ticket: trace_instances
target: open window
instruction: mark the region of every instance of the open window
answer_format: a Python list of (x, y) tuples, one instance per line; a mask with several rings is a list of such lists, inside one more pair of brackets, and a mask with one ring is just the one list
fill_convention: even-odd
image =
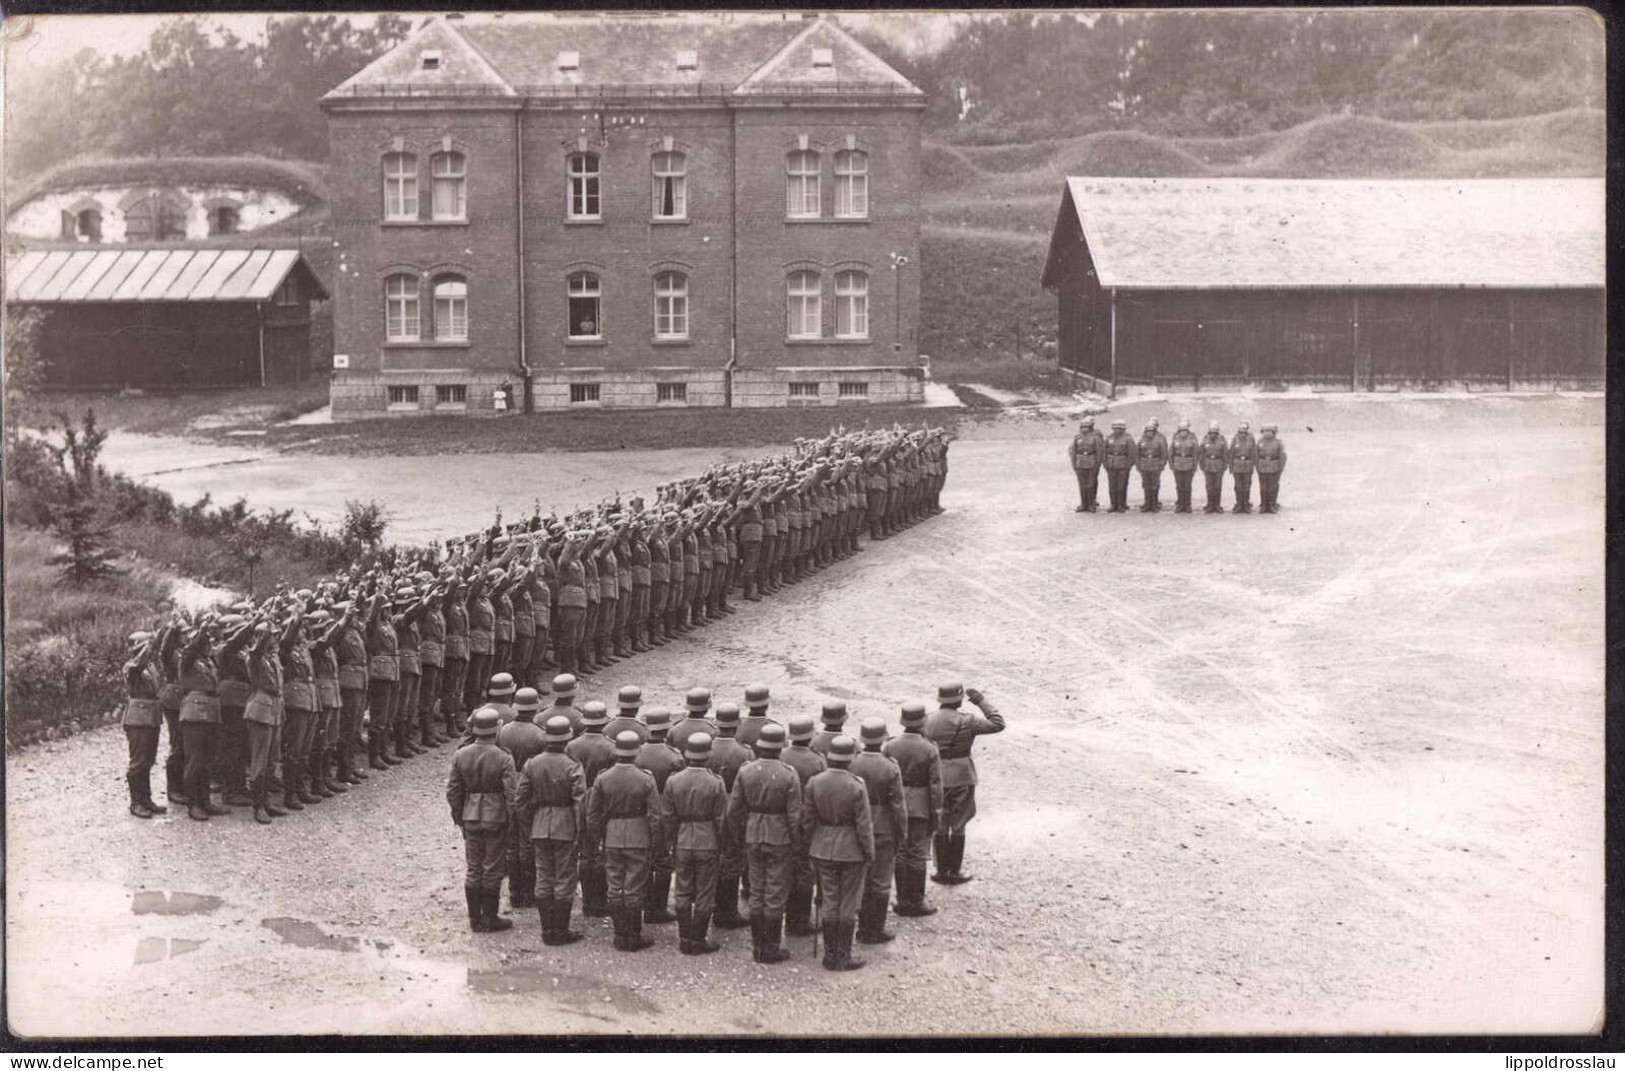
[(567, 280), (568, 308), (568, 334), (571, 339), (597, 339), (602, 337), (601, 300), (601, 287), (599, 275), (589, 272), (579, 272), (570, 275)]

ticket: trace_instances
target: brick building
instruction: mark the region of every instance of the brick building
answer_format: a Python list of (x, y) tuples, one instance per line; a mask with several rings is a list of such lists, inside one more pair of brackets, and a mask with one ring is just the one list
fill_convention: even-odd
[(920, 91), (832, 22), (794, 17), (659, 15), (438, 17), (325, 97), (332, 142), (331, 200), (336, 242), (334, 415), (339, 418), (447, 411), (494, 412), (498, 394), (533, 409), (916, 402), (923, 393), (917, 350)]

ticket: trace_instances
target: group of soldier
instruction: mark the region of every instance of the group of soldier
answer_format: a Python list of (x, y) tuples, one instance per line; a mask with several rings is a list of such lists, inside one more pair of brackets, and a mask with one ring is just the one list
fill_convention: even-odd
[(168, 726), (167, 797), (199, 822), (243, 806), (262, 824), (332, 797), (455, 737), (496, 672), (541, 687), (557, 671), (586, 676), (733, 612), (732, 591), (754, 602), (860, 550), (860, 533), (880, 541), (940, 510), (950, 437), (940, 429), (835, 430), (820, 440), (798, 440), (795, 453), (714, 467), (697, 477), (662, 486), (654, 505), (616, 500), (560, 518), (556, 515), (490, 528), (408, 561), (401, 556), (362, 566), (315, 586), (196, 615), (175, 611), (161, 627), (132, 634), (123, 673), (129, 696), (121, 717), (128, 738), (130, 814), (147, 819), (168, 810), (152, 798), (150, 779), (163, 727)]
[(1174, 513), (1191, 513), (1191, 488), (1196, 471), (1203, 473), (1206, 496), (1204, 513), (1222, 513), (1223, 474), (1231, 472), (1234, 489), (1233, 513), (1252, 513), (1251, 494), (1253, 475), (1258, 474), (1261, 513), (1277, 513), (1280, 477), (1287, 458), (1275, 424), (1263, 424), (1255, 441), (1247, 422), (1241, 422), (1234, 436), (1227, 443), (1217, 421), (1210, 423), (1205, 437), (1198, 439), (1186, 419), (1181, 419), (1171, 441), (1159, 431), (1157, 419), (1148, 420), (1138, 441), (1128, 434), (1125, 420), (1113, 420), (1111, 434), (1103, 437), (1094, 427), (1093, 417), (1086, 417), (1067, 449), (1078, 483), (1080, 502), (1076, 512), (1096, 512), (1099, 474), (1105, 469), (1111, 512), (1127, 512), (1130, 472), (1139, 471), (1143, 497), (1140, 512), (1161, 512), (1160, 489), (1163, 469), (1172, 469), (1176, 491)]
[(465, 894), (470, 927), (476, 933), (507, 931), (514, 923), (499, 913), (502, 882), (507, 877), (512, 908), (536, 908), (544, 944), (557, 947), (583, 939), (570, 925), (579, 886), (583, 917), (610, 917), (617, 951), (636, 952), (654, 944), (644, 925), (676, 922), (683, 955), (716, 952), (709, 928), (751, 928), (753, 960), (769, 965), (789, 958), (782, 935), (815, 935), (823, 941), (825, 968), (852, 971), (865, 963), (852, 955), (853, 941), (877, 945), (895, 938), (886, 926), (895, 881), (897, 916), (920, 918), (938, 910), (926, 899), (927, 866), (935, 855), (934, 881), (951, 886), (970, 880), (962, 871), (966, 827), (975, 813), (976, 770), (970, 752), (977, 736), (1003, 731), (1005, 720), (981, 692), (955, 682), (939, 685), (935, 712), (916, 702), (903, 706), (896, 736), (881, 717), (868, 717), (850, 734), (846, 703), (826, 701), (818, 726), (810, 714), (793, 715), (783, 724), (769, 716), (770, 690), (761, 684), (744, 689), (744, 704), (717, 702), (705, 687), (686, 692), (681, 721), (665, 708), (644, 709), (641, 688), (621, 687), (613, 720), (603, 702), (576, 703), (579, 682), (570, 674), (555, 676), (545, 710), (539, 693), (501, 674), (492, 680), (487, 703), (474, 711), (450, 772), (446, 800), (465, 841)]

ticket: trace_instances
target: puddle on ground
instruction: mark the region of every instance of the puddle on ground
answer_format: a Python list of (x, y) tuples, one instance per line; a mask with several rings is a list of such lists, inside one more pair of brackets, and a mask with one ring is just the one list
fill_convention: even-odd
[(661, 1010), (655, 1002), (625, 986), (605, 985), (596, 980), (562, 973), (532, 964), (486, 970), (467, 969), (467, 986), (474, 991), (483, 994), (522, 994), (549, 993), (561, 1002), (586, 1009), (605, 1008), (629, 1015), (656, 1015)]
[(134, 893), (131, 908), (134, 914), (183, 915), (207, 914), (216, 910), (224, 903), (223, 899), (216, 896), (177, 891), (167, 895), (162, 891), (142, 891)]
[(284, 942), (303, 948), (344, 952), (356, 952), (359, 943), (358, 938), (332, 935), (326, 933), (319, 927), (309, 921), (286, 917), (262, 919), (261, 925), (278, 934)]
[(138, 965), (156, 962), (177, 957), (195, 951), (206, 941), (175, 938), (148, 937), (140, 939), (136, 949), (134, 962)]

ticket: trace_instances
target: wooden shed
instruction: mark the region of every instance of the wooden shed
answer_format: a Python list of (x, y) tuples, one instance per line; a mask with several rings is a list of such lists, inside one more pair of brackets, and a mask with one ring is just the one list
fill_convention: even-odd
[(1602, 179), (1386, 180), (1071, 178), (1066, 183), (1042, 279), (1043, 287), (1059, 296), (1059, 365), (1106, 394), (1133, 383), (1168, 390), (1280, 389), (1355, 390), (1444, 389), (1476, 390), (1601, 388), (1605, 374), (1605, 190)]
[(11, 308), (36, 308), (45, 313), (39, 334), (47, 387), (63, 389), (195, 389), (280, 384), (302, 380), (310, 370), (311, 303), (329, 296), (297, 249), (244, 247), (177, 248), (171, 245), (161, 248), (50, 249), (26, 252), (7, 268), (6, 301)]

